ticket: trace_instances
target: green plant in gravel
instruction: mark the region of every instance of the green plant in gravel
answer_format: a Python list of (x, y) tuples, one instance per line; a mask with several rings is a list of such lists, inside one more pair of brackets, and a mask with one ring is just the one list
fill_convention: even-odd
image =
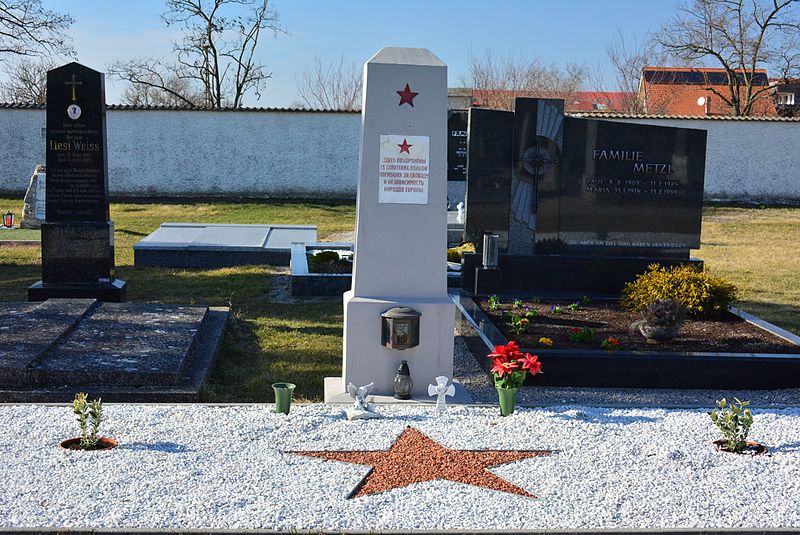
[(527, 331), (529, 322), (527, 318), (516, 315), (511, 315), (508, 324), (511, 331), (518, 335), (523, 333)]
[(100, 424), (104, 419), (102, 403), (100, 398), (88, 402), (86, 393), (77, 393), (73, 401), (73, 411), (81, 431), (80, 438), (80, 445), (81, 449), (92, 449), (96, 447), (100, 437), (98, 436)]
[(523, 305), (523, 301), (519, 299), (514, 299), (513, 303), (513, 307), (516, 308), (521, 308)]
[(691, 315), (700, 316), (713, 316), (724, 312), (730, 304), (736, 300), (738, 291), (735, 285), (723, 277), (713, 277), (691, 265), (663, 267), (656, 263), (649, 266), (644, 274), (639, 274), (634, 281), (626, 284), (621, 294), (620, 303), (623, 307), (636, 311), (641, 311), (650, 303), (656, 300), (674, 299), (681, 302)]
[(743, 451), (747, 445), (747, 437), (750, 428), (753, 422), (753, 417), (751, 411), (746, 408), (750, 403), (748, 400), (743, 402), (736, 398), (734, 398), (735, 403), (728, 404), (727, 400), (725, 398), (716, 401), (718, 408), (708, 413), (712, 421), (722, 433), (726, 442), (722, 449), (737, 453)]
[(585, 305), (587, 305), (591, 303), (591, 299), (588, 295), (584, 295), (581, 300), (581, 303)]
[(525, 306), (525, 309), (524, 316), (529, 319), (532, 319), (538, 316), (538, 313), (535, 309), (531, 309), (529, 306)]
[(571, 311), (576, 311), (580, 308), (580, 304), (579, 302), (575, 302), (570, 304), (566, 307)]
[(589, 343), (593, 341), (598, 331), (594, 328), (585, 327), (581, 328), (575, 327), (570, 331), (569, 335), (569, 339), (573, 342), (585, 343)]
[(490, 311), (496, 311), (499, 309), (500, 305), (500, 300), (497, 295), (493, 294), (488, 297), (488, 304)]

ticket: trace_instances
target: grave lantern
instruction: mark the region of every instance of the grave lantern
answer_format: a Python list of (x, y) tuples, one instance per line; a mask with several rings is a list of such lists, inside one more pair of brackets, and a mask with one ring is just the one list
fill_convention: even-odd
[(499, 236), (496, 234), (484, 234), (483, 237), (482, 264), (484, 269), (494, 269), (498, 267), (499, 249)]
[(413, 386), (413, 382), (410, 376), (410, 372), (408, 364), (406, 360), (403, 360), (394, 379), (393, 384), (395, 393), (394, 397), (397, 399), (411, 399), (411, 393)]
[(381, 314), (382, 321), (381, 344), (388, 348), (402, 350), (415, 347), (419, 345), (419, 327), (421, 314), (413, 309), (406, 307), (394, 307)]
[(3, 226), (9, 228), (13, 227), (14, 220), (14, 216), (12, 212), (9, 211), (3, 214)]

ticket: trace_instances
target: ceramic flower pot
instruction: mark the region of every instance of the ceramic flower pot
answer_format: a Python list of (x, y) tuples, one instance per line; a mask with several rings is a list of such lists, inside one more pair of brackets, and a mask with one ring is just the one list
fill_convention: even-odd
[(504, 388), (496, 387), (498, 394), (501, 416), (507, 416), (513, 413), (515, 409), (518, 388)]
[(276, 383), (272, 385), (275, 393), (275, 412), (278, 413), (289, 414), (293, 391), (297, 385), (290, 383)]
[(649, 343), (656, 343), (670, 340), (678, 335), (680, 328), (680, 323), (671, 327), (656, 326), (652, 326), (645, 324), (639, 326), (640, 333), (646, 338)]
[(94, 451), (109, 450), (117, 447), (118, 443), (116, 440), (105, 437), (100, 437), (95, 447), (90, 450), (85, 450), (79, 446), (81, 440), (79, 437), (65, 440), (59, 444), (60, 448), (67, 450), (75, 450)]

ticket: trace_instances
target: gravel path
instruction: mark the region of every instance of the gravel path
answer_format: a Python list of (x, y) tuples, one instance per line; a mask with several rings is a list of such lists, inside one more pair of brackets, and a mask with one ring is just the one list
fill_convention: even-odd
[[(767, 409), (758, 411), (751, 435), (771, 449), (769, 456), (751, 457), (716, 452), (709, 442), (718, 438), (706, 414), (699, 410), (613, 409), (572, 406), (521, 410), (503, 419), (495, 407), (452, 407), (445, 417), (435, 417), (432, 406), (380, 406), (387, 419), (346, 422), (340, 415), (341, 408), (322, 404), (294, 405), (289, 416), (274, 414), (270, 405), (226, 406), (108, 405), (103, 434), (119, 440), (119, 448), (105, 452), (65, 452), (56, 447), (60, 440), (76, 435), (76, 426), (68, 406), (0, 406), (0, 527), (141, 528), (395, 529), (528, 529), (720, 527), (800, 527), (800, 409)], [(283, 453), (290, 450), (386, 450), (407, 426), (411, 426), (451, 449), (549, 449), (557, 453), (491, 468), (492, 472), (540, 498), (533, 499), (446, 481), (434, 481), (350, 500), (344, 499), (367, 473), (369, 467)]]

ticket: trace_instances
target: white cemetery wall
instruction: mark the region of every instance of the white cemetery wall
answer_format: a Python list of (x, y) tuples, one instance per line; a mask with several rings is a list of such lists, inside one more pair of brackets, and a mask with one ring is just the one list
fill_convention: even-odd
[[(360, 139), (360, 117), (359, 113), (335, 112), (128, 110), (111, 110), (107, 112), (109, 183), (110, 195), (165, 196), (235, 195), (271, 197), (318, 198), (355, 198), (358, 170), (358, 150)], [(0, 109), (0, 191), (24, 192), (35, 164), (44, 164), (44, 140), (45, 109)]]
[(614, 121), (708, 130), (707, 140), (705, 182), (705, 200), (712, 201), (766, 202), (800, 204), (800, 175), (796, 172), (800, 167), (800, 120), (783, 121), (751, 119), (632, 118), (596, 117)]
[[(111, 195), (170, 196), (238, 195), (271, 197), (354, 198), (358, 171), (358, 148), (360, 140), (360, 114), (263, 110), (243, 111), (112, 110), (108, 112), (109, 187)], [(708, 130), (705, 199), (800, 203), (800, 179), (795, 171), (800, 167), (800, 120), (791, 121), (707, 119), (614, 118), (618, 121), (704, 129)], [(24, 194), (35, 164), (44, 164), (45, 109), (0, 107), (0, 191)], [(456, 197), (463, 183), (452, 183), (449, 194)]]

